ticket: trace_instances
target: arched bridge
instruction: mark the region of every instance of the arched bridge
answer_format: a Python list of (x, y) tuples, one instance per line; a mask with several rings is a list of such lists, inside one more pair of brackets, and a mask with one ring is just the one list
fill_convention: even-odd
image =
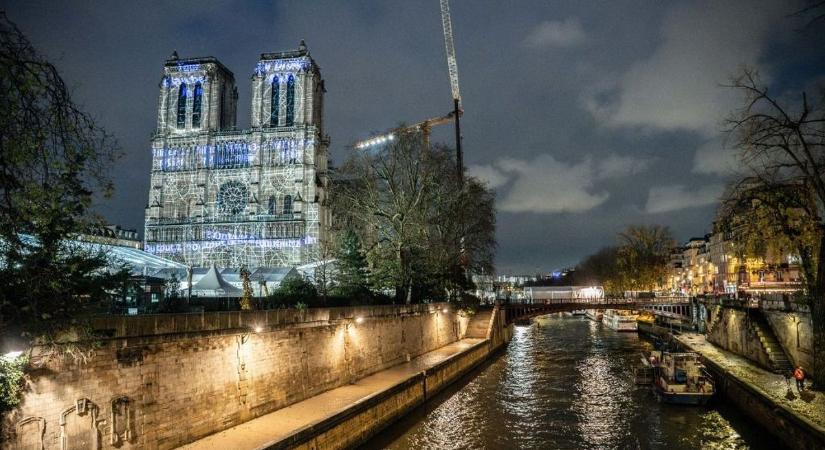
[(530, 303), (505, 303), (500, 306), (505, 311), (506, 323), (510, 323), (552, 313), (567, 312), (586, 309), (604, 309), (637, 310), (649, 311), (656, 315), (672, 318), (683, 319), (690, 318), (691, 299), (687, 297), (656, 297), (654, 298), (574, 298), (534, 300)]

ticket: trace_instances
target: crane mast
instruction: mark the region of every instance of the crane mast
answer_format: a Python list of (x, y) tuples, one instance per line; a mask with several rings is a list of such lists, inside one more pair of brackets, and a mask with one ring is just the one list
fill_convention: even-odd
[(463, 156), (461, 142), (460, 122), (461, 108), (460, 101), (461, 99), (458, 78), (458, 72), (454, 44), (450, 11), (449, 6), (449, 0), (440, 0), (441, 13), (446, 55), (452, 95), (454, 104), (454, 112), (456, 143), (456, 162), (459, 179), (463, 179)]

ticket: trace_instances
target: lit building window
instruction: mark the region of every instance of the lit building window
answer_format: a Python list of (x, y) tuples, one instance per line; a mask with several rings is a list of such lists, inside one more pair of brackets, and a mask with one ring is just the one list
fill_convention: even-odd
[(268, 202), (268, 214), (270, 215), (274, 215), (277, 213), (277, 209), (276, 200), (275, 196), (270, 196)]
[(284, 203), (283, 208), (283, 214), (287, 215), (292, 214), (292, 196), (288, 195), (285, 195), (283, 203)]
[(271, 100), (270, 127), (277, 127), (278, 125), (279, 112), (280, 94), (280, 84), (279, 79), (276, 75), (273, 79), (271, 87)]
[(290, 75), (287, 82), (286, 97), (286, 126), (292, 126), (294, 123), (294, 112), (295, 82), (294, 77)]
[(194, 87), (193, 100), (192, 127), (199, 128), (201, 123), (202, 97), (202, 86), (201, 82), (197, 82)]
[(181, 83), (179, 90), (178, 100), (177, 107), (177, 128), (184, 128), (186, 123), (186, 109), (187, 87), (185, 83)]

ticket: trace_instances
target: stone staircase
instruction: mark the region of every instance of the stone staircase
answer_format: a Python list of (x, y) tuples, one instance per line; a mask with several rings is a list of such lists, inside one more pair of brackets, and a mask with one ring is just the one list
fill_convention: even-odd
[(492, 317), (493, 309), (484, 309), (476, 312), (471, 319), (468, 325), (465, 337), (468, 338), (478, 338), (483, 339), (487, 338), (487, 334), (491, 317)]
[(768, 356), (773, 371), (777, 373), (784, 373), (793, 370), (793, 365), (775, 335), (772, 328), (762, 312), (763, 311), (752, 311), (751, 318), (751, 324)]

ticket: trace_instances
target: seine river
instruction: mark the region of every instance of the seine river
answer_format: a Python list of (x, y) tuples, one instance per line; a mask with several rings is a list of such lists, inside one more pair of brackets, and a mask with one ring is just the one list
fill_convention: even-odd
[(554, 449), (729, 449), (774, 449), (782, 447), (766, 433), (735, 410), (719, 401), (711, 407), (683, 407), (660, 404), (650, 390), (633, 383), (633, 369), (639, 362), (640, 352), (652, 348), (652, 344), (633, 333), (619, 333), (583, 317), (552, 317), (540, 324), (515, 328), (515, 337), (500, 357), (476, 371), (473, 377), (428, 402), (415, 413), (389, 428), (368, 444), (366, 448), (415, 449)]

